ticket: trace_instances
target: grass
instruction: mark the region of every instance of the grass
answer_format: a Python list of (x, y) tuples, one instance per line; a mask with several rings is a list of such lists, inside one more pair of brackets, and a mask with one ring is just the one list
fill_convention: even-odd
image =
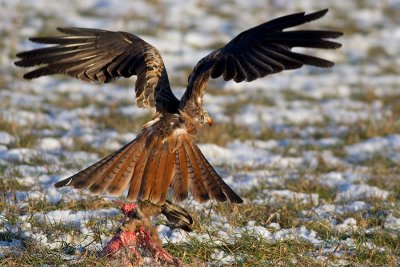
[(12, 135), (16, 135), (16, 133), (18, 137), (15, 142), (10, 145), (15, 148), (22, 147), (31, 147), (35, 145), (37, 141), (37, 137), (33, 135), (30, 133), (26, 133), (26, 130), (24, 130), (24, 127), (17, 124), (6, 119), (2, 116), (0, 114), (0, 131), (4, 131)]
[[(314, 262), (313, 257), (304, 255), (313, 250), (310, 244), (297, 240), (285, 241), (273, 243), (267, 241), (250, 232), (242, 232), (240, 237), (234, 238), (233, 242), (226, 242), (214, 239), (203, 241), (193, 238), (181, 245), (171, 244), (167, 244), (166, 248), (185, 262), (190, 263), (200, 264), (200, 266), (206, 266), (203, 262), (211, 258), (216, 251), (220, 251), (224, 252), (225, 257), (229, 256), (234, 258), (235, 266), (258, 266), (288, 264), (293, 263), (293, 257), (302, 264), (309, 264)], [(214, 262), (218, 264), (218, 259)]]
[[(323, 199), (324, 201), (331, 202), (333, 201), (335, 196), (336, 190), (333, 188), (331, 188), (320, 183), (318, 177), (306, 178), (304, 173), (303, 175), (301, 175), (299, 179), (295, 179), (289, 180), (285, 183), (284, 188), (296, 192), (300, 192), (310, 194), (317, 194), (319, 197), (319, 199)], [(316, 172), (320, 172), (320, 169), (317, 169)], [(332, 169), (328, 169), (329, 172)]]
[(57, 266), (65, 264), (68, 264), (68, 266), (105, 266), (108, 261), (104, 258), (99, 258), (97, 254), (91, 251), (89, 251), (82, 256), (78, 262), (74, 260), (73, 262), (69, 259), (67, 259), (72, 257), (64, 256), (61, 255), (65, 254), (73, 254), (74, 249), (72, 249), (67, 245), (59, 249), (51, 249), (41, 246), (34, 242), (28, 241), (24, 241), (22, 251), (18, 251), (6, 255), (0, 259), (0, 266), (27, 266), (50, 265)]
[[(314, 220), (303, 223), (297, 219), (305, 207), (294, 203), (282, 203), (281, 207), (261, 206), (252, 204), (231, 206), (222, 204), (213, 207), (213, 210), (226, 219), (228, 224), (234, 227), (243, 226), (250, 220), (255, 220), (257, 225), (264, 225), (264, 223), (278, 222), (282, 228), (295, 228), (303, 225), (309, 230), (314, 230), (320, 239), (339, 244), (349, 238), (355, 241), (355, 246), (338, 245), (336, 251), (342, 253), (342, 257), (337, 256), (333, 253), (326, 255), (320, 259), (315, 259), (319, 252), (314, 246), (303, 240), (268, 241), (251, 232), (241, 232), (240, 236), (230, 236), (231, 241), (219, 240), (217, 235), (210, 231), (210, 237), (203, 240), (191, 237), (187, 242), (180, 244), (167, 244), (167, 249), (187, 263), (196, 263), (200, 264), (211, 259), (216, 251), (223, 251), (225, 257), (234, 257), (235, 266), (273, 266), (277, 264), (286, 265), (298, 264), (302, 266), (332, 264), (341, 259), (346, 259), (349, 263), (378, 265), (385, 263), (396, 264), (400, 255), (399, 250), (399, 235), (386, 230), (380, 227), (377, 231), (368, 234), (361, 229), (378, 226), (382, 226), (382, 221), (377, 219), (373, 214), (366, 218), (368, 212), (351, 214), (344, 214), (336, 217), (340, 223), (341, 218), (352, 217), (356, 219), (361, 230), (352, 231), (348, 234), (343, 234), (334, 230), (329, 222), (324, 220)], [(369, 242), (377, 247), (370, 248), (365, 244)], [(374, 211), (378, 212), (383, 207), (376, 207)], [(385, 247), (384, 252), (379, 248)], [(265, 221), (259, 221), (262, 217)]]
[[(28, 266), (48, 264), (56, 266), (67, 263), (72, 266), (104, 266), (108, 261), (104, 258), (100, 258), (97, 251), (86, 247), (94, 242), (107, 242), (100, 239), (102, 235), (111, 236), (117, 227), (108, 228), (110, 221), (113, 225), (122, 219), (119, 215), (113, 218), (101, 217), (91, 217), (85, 219), (85, 226), (91, 234), (83, 234), (80, 226), (53, 220), (44, 215), (39, 217), (35, 216), (38, 212), (44, 213), (50, 211), (68, 209), (76, 211), (115, 207), (114, 203), (108, 202), (101, 198), (78, 201), (74, 200), (70, 202), (61, 202), (57, 204), (52, 204), (43, 199), (28, 201), (27, 207), (20, 208), (13, 199), (8, 199), (9, 202), (4, 205), (2, 215), (4, 216), (0, 224), (0, 241), (10, 242), (13, 240), (22, 240), (22, 247), (0, 257), (0, 266)], [(34, 238), (26, 237), (21, 234), (25, 231), (44, 235), (51, 242), (56, 242), (60, 244), (57, 248), (53, 248), (43, 245)], [(28, 215), (24, 224), (26, 226), (21, 226), (21, 222), (19, 218), (19, 214)], [(23, 227), (16, 233), (11, 229), (16, 226)], [(88, 245), (82, 247), (82, 242), (86, 242), (92, 240)], [(68, 242), (66, 236), (72, 237)], [(78, 254), (78, 261), (74, 256)]]
[(118, 111), (118, 107), (114, 105), (114, 106), (109, 107), (109, 111), (105, 115), (101, 116), (92, 117), (93, 121), (101, 127), (99, 128), (107, 129), (107, 128), (116, 130), (120, 133), (126, 133), (139, 132), (143, 125), (149, 121), (155, 115), (150, 112), (144, 115), (137, 117), (122, 114)]
[(26, 187), (19, 186), (14, 188), (10, 187), (8, 188), (8, 192), (3, 194), (2, 198), (4, 207), (3, 212), (11, 212), (17, 214), (32, 214), (36, 212), (47, 212), (57, 210), (70, 210), (74, 211), (89, 210), (94, 210), (112, 208), (116, 208), (117, 206), (114, 202), (107, 201), (100, 197), (94, 197), (85, 199), (65, 201), (61, 200), (60, 202), (56, 203), (52, 203), (48, 201), (44, 198), (31, 198), (27, 200), (26, 204), (21, 208), (15, 204), (15, 191), (24, 191), (30, 189)]
[(202, 130), (199, 135), (199, 140), (205, 143), (211, 143), (223, 146), (232, 140), (237, 139), (241, 140), (245, 140), (249, 138), (254, 138), (255, 140), (256, 135), (246, 128), (240, 127), (233, 123), (217, 123), (219, 124)]
[(299, 226), (300, 222), (298, 219), (304, 209), (309, 209), (312, 204), (304, 204), (294, 201), (282, 201), (278, 204), (274, 205), (264, 204), (266, 205), (246, 204), (233, 206), (225, 204), (219, 204), (213, 207), (217, 214), (225, 218), (229, 225), (241, 227), (246, 226), (249, 221), (255, 221), (257, 225), (261, 225), (266, 227), (271, 223), (278, 223), (283, 228), (291, 228)]
[[(192, 234), (184, 243), (170, 243), (165, 246), (170, 253), (191, 265), (207, 266), (207, 262), (221, 263), (229, 257), (234, 262), (233, 266), (286, 266), (290, 265), (311, 266), (328, 266), (345, 262), (351, 265), (396, 265), (399, 261), (399, 233), (384, 228), (384, 221), (390, 212), (400, 218), (400, 212), (392, 206), (398, 204), (400, 192), (398, 176), (400, 166), (383, 156), (376, 156), (366, 162), (358, 164), (366, 167), (369, 178), (366, 183), (391, 192), (390, 196), (386, 201), (370, 199), (363, 200), (372, 205), (370, 210), (352, 213), (332, 214), (338, 224), (349, 218), (354, 218), (357, 222), (357, 229), (343, 233), (336, 230), (330, 221), (322, 218), (315, 219), (311, 210), (316, 204), (282, 198), (275, 203), (258, 204), (269, 190), (277, 189), (319, 195), (319, 204), (335, 204), (336, 189), (322, 185), (319, 180), (322, 174), (350, 170), (345, 166), (332, 166), (324, 160), (321, 153), (327, 149), (341, 159), (346, 157), (344, 147), (373, 137), (395, 134), (398, 129), (394, 116), (399, 114), (395, 102), (367, 91), (365, 95), (352, 95), (353, 99), (371, 104), (380, 99), (391, 111), (392, 120), (384, 121), (359, 120), (356, 124), (349, 125), (347, 134), (339, 137), (341, 142), (333, 147), (322, 148), (316, 145), (307, 145), (291, 146), (270, 151), (284, 156), (301, 156), (304, 151), (314, 151), (318, 152), (316, 168), (298, 168), (294, 179), (283, 179), (281, 184), (276, 186), (262, 185), (245, 192), (241, 195), (249, 202), (241, 205), (232, 205), (225, 203), (214, 204), (209, 208), (197, 214), (203, 227), (196, 232), (208, 238), (204, 239)], [(15, 266), (23, 266), (47, 264), (54, 265), (66, 264), (74, 266), (102, 266), (108, 263), (106, 259), (98, 257), (95, 250), (88, 248), (82, 250), (79, 243), (86, 240), (105, 243), (104, 236), (112, 236), (122, 216), (107, 218), (88, 218), (85, 222), (85, 226), (89, 231), (89, 235), (83, 235), (80, 228), (74, 225), (48, 220), (43, 221), (35, 219), (34, 213), (44, 213), (56, 210), (71, 210), (76, 211), (115, 207), (115, 204), (100, 198), (85, 198), (80, 200), (55, 203), (51, 203), (44, 199), (30, 199), (21, 207), (16, 204), (15, 192), (31, 189), (14, 177), (21, 177), (17, 167), (13, 170), (10, 166), (0, 164), (0, 174), (8, 179), (0, 179), (1, 209), (6, 221), (0, 226), (18, 225), (20, 215), (29, 215), (30, 231), (41, 233), (52, 241), (67, 235), (77, 237), (69, 242), (63, 242), (56, 248), (50, 248), (6, 230), (0, 232), (0, 240), (9, 242), (14, 239), (22, 240), (22, 249), (3, 256), (0, 260), (0, 265)], [(324, 130), (330, 122), (323, 124), (305, 124), (296, 126), (296, 131), (278, 131), (264, 126), (261, 132), (257, 133), (233, 123), (222, 123), (202, 131), (199, 139), (205, 143), (214, 143), (222, 146), (234, 140), (279, 140), (300, 138), (298, 133), (307, 128), (315, 126), (322, 131), (313, 133), (315, 139), (330, 137)], [(251, 231), (243, 230), (232, 234), (229, 241), (219, 237), (218, 232), (224, 230), (221, 226), (213, 227), (213, 214), (218, 215), (227, 224), (238, 229), (245, 229), (249, 221), (254, 221), (256, 225), (265, 227), (272, 235), (280, 230), (270, 226), (272, 222), (284, 229), (294, 229), (305, 227), (316, 234), (331, 249), (326, 251), (302, 239), (268, 240)], [(129, 117), (120, 113), (117, 105), (112, 105), (103, 116), (91, 116), (87, 118), (102, 129), (113, 129), (120, 133), (136, 132), (140, 130), (141, 125), (151, 118), (150, 113), (141, 117)], [(1, 119), (0, 128), (17, 137), (17, 142), (10, 147), (34, 147), (39, 138), (25, 131), (23, 126)], [(73, 151), (83, 151), (96, 153), (101, 156), (111, 152), (96, 146), (96, 148), (76, 137), (72, 145), (66, 149)], [(226, 115), (231, 116), (240, 111), (240, 106), (253, 100), (249, 99), (237, 104), (231, 104)], [(65, 108), (77, 108), (90, 105), (90, 100), (66, 104)], [(277, 176), (284, 177), (293, 170), (282, 170), (273, 168), (269, 170)], [(48, 164), (43, 157), (31, 160), (30, 164), (40, 166)], [(273, 101), (259, 99), (261, 105), (274, 105)], [(345, 245), (348, 239), (353, 240), (354, 246)], [(49, 105), (63, 105), (57, 99)], [(290, 94), (284, 93), (285, 97), (292, 98)], [(367, 229), (377, 229), (368, 233)], [(64, 166), (72, 169), (77, 166)], [(251, 168), (239, 171), (251, 171)]]
[[(381, 265), (396, 266), (399, 262), (400, 257), (399, 248), (399, 235), (389, 233), (385, 231), (379, 231), (373, 234), (369, 234), (361, 230), (359, 231), (355, 231), (349, 236), (355, 241), (354, 243), (355, 247), (351, 249), (349, 247), (349, 254), (348, 258), (355, 264), (368, 264), (376, 266)], [(375, 244), (373, 246), (367, 244)]]

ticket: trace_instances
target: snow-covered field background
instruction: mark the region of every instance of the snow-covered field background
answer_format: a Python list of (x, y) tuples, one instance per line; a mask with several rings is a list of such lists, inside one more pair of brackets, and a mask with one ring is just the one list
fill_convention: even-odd
[(165, 0), (143, 1), (91, 0), (58, 1), (42, 0), (0, 1), (0, 265), (57, 265), (62, 264), (105, 265), (95, 255), (109, 239), (119, 225), (121, 217), (113, 198), (97, 197), (69, 189), (55, 190), (53, 183), (74, 173), (133, 139), (144, 122), (151, 118), (151, 112), (136, 108), (134, 102), (134, 79), (117, 81), (111, 84), (89, 84), (62, 76), (46, 77), (30, 81), (22, 80), (24, 70), (13, 66), (16, 52), (38, 47), (27, 40), (29, 36), (56, 34), (55, 26), (70, 26), (100, 28), (135, 33), (158, 48), (162, 53), (175, 94), (182, 95), (191, 68), (210, 51), (221, 46), (242, 31), (275, 17), (297, 11), (313, 12), (327, 7), (331, 10), (324, 18), (304, 26), (343, 31), (342, 48), (334, 51), (309, 51), (314, 54), (336, 62), (335, 67), (323, 70), (310, 67), (269, 76), (251, 83), (211, 81), (204, 103), (216, 123), (212, 128), (204, 128), (199, 142), (202, 151), (222, 176), (245, 200), (245, 204), (238, 206), (214, 203), (201, 205), (189, 200), (183, 203), (184, 207), (198, 214), (203, 228), (189, 234), (173, 228), (161, 219), (157, 221), (160, 234), (167, 250), (187, 263), (209, 263), (254, 266), (277, 265), (400, 265), (400, 24), (400, 2), (396, 0), (374, 1), (263, 1)]

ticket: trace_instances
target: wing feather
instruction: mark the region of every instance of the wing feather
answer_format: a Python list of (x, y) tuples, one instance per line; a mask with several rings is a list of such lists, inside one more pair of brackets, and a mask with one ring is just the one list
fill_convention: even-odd
[(211, 76), (212, 78), (216, 78), (220, 76), (224, 73), (225, 69), (225, 62), (226, 62), (225, 58), (221, 58), (221, 59), (216, 62), (216, 63), (212, 68), (211, 72)]
[[(24, 78), (31, 79), (46, 75), (65, 74), (86, 81), (99, 81), (105, 83), (110, 82), (121, 76), (127, 78), (133, 75), (140, 75), (144, 78), (136, 82), (136, 99), (138, 106), (147, 108), (154, 107), (161, 112), (176, 112), (180, 101), (175, 97), (170, 88), (168, 76), (162, 59), (158, 50), (137, 36), (124, 32), (116, 32), (97, 29), (75, 28), (56, 28), (61, 32), (68, 35), (51, 37), (36, 37), (30, 38), (31, 41), (44, 44), (52, 44), (53, 46), (22, 52), (16, 55), (21, 59), (14, 63), (21, 67), (39, 67), (25, 74)], [(143, 90), (138, 93), (141, 88), (147, 88)]]
[(319, 67), (331, 67), (335, 63), (322, 59), (297, 53), (291, 52), (291, 48), (296, 47), (331, 49), (339, 48), (342, 45), (327, 39), (336, 39), (343, 34), (339, 32), (319, 30), (300, 30), (284, 31), (285, 29), (303, 24), (320, 18), (326, 14), (328, 10), (327, 9), (308, 14), (301, 12), (281, 17), (264, 23), (243, 32), (238, 35), (223, 47), (212, 52), (197, 63), (189, 77), (187, 89), (180, 103), (180, 108), (183, 109), (189, 99), (200, 102), (197, 104), (202, 105), (202, 97), (207, 86), (208, 78), (217, 78), (221, 76), (226, 80), (232, 79), (236, 82), (240, 82), (245, 80), (250, 82), (258, 78), (285, 70), (299, 68), (305, 65), (311, 65)]
[(244, 81), (246, 78), (246, 72), (244, 70), (242, 65), (238, 59), (232, 56), (233, 61), (234, 59), (236, 70), (236, 74), (234, 78), (233, 78), (235, 82), (239, 82), (237, 83)]
[(226, 66), (225, 64), (226, 70), (223, 74), (223, 79), (226, 81), (233, 79), (237, 74), (237, 65), (235, 60), (232, 56), (228, 56), (226, 60)]

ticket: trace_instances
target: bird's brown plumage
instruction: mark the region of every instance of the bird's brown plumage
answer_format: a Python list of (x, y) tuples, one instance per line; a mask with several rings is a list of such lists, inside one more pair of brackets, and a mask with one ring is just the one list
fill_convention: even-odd
[(56, 45), (16, 54), (21, 59), (14, 64), (23, 67), (42, 66), (25, 74), (25, 78), (30, 79), (53, 74), (65, 74), (86, 81), (98, 81), (106, 83), (120, 77), (137, 76), (135, 87), (137, 106), (142, 107), (155, 107), (157, 114), (142, 130), (135, 139), (114, 153), (74, 175), (55, 184), (57, 188), (69, 185), (75, 188), (85, 188), (95, 194), (106, 193), (117, 196), (128, 190), (127, 196), (130, 201), (148, 200), (155, 204), (162, 204), (166, 202), (169, 187), (173, 192), (172, 196), (175, 201), (185, 200), (190, 190), (195, 200), (201, 202), (211, 199), (241, 203), (242, 199), (225, 183), (207, 160), (195, 143), (197, 133), (203, 125), (210, 122), (209, 114), (202, 108), (202, 99), (210, 77), (217, 78), (221, 76), (226, 80), (232, 80), (236, 82), (249, 81), (285, 70), (299, 68), (304, 65), (311, 65), (319, 67), (332, 67), (333, 63), (324, 59), (291, 51), (293, 47), (336, 49), (341, 45), (328, 39), (338, 38), (342, 34), (334, 31), (314, 30), (300, 30), (284, 31), (285, 29), (318, 19), (327, 13), (326, 9), (311, 14), (297, 13), (275, 19), (245, 31), (241, 33), (223, 47), (214, 51), (199, 61), (189, 76), (187, 89), (181, 100), (177, 99), (171, 91), (165, 66), (157, 49), (133, 34), (94, 29), (76, 28), (57, 28), (66, 35), (54, 37), (35, 37), (30, 39), (34, 42)]

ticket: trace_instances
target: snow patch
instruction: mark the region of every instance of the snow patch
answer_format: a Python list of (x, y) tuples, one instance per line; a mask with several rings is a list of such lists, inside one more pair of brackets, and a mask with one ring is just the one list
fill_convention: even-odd
[(3, 145), (9, 145), (15, 142), (15, 137), (6, 132), (2, 131), (0, 131), (0, 144)]
[(47, 137), (42, 139), (41, 139), (36, 147), (42, 150), (58, 150), (62, 147), (60, 142), (59, 139)]
[(396, 230), (398, 231), (400, 228), (400, 218), (397, 218), (392, 215), (390, 215), (385, 219), (384, 223), (384, 227), (387, 229)]
[(336, 195), (335, 200), (336, 202), (353, 200), (364, 199), (377, 198), (385, 200), (388, 197), (389, 193), (388, 191), (380, 189), (380, 188), (374, 186), (370, 186), (365, 184), (347, 184), (340, 187), (338, 192)]
[(282, 199), (286, 201), (292, 201), (304, 204), (312, 203), (314, 206), (318, 205), (319, 201), (319, 195), (317, 194), (308, 194), (299, 192), (295, 192), (288, 190), (264, 190), (263, 193), (266, 193), (269, 198), (269, 201), (276, 202), (282, 201)]
[(359, 143), (347, 146), (345, 150), (348, 156), (351, 161), (356, 162), (364, 161), (371, 158), (376, 155), (387, 155), (391, 153), (396, 152), (400, 153), (400, 135), (390, 135), (383, 137), (375, 137)]

